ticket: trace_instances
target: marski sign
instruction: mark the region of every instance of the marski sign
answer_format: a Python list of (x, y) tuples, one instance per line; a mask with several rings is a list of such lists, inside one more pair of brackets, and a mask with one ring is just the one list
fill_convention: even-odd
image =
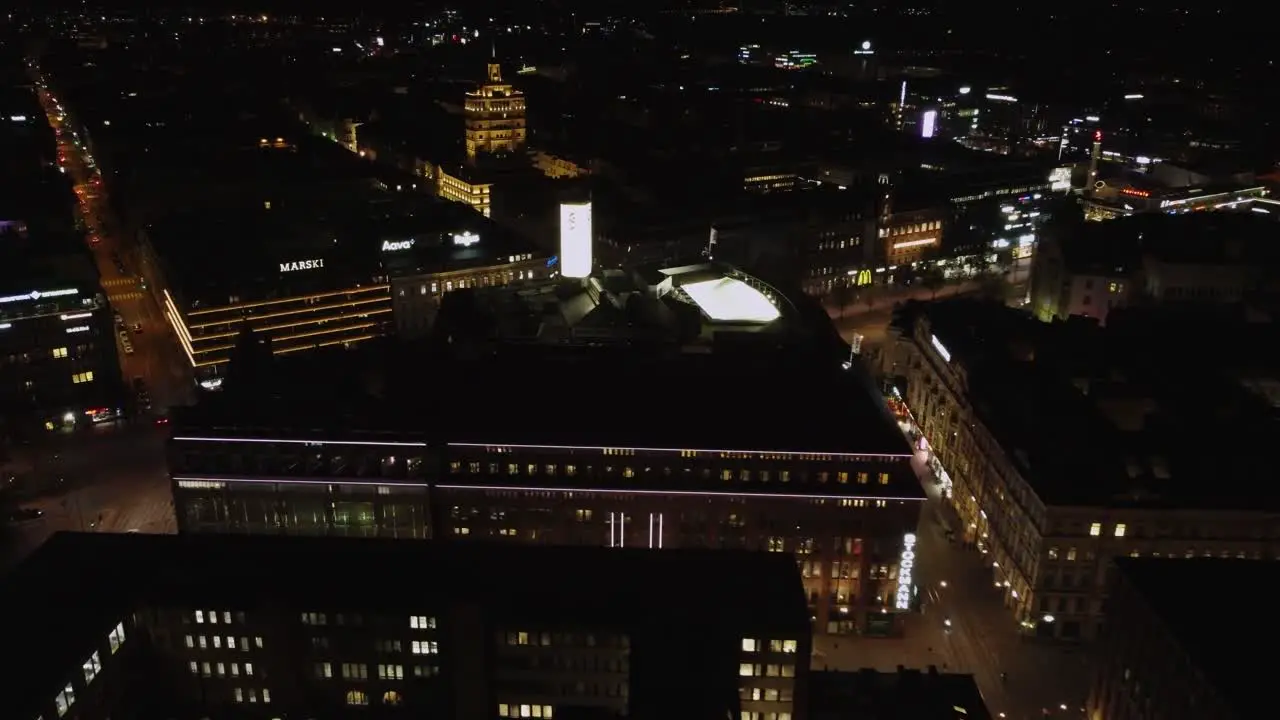
[(324, 267), (324, 259), (309, 259), (307, 260), (298, 260), (279, 263), (279, 271), (283, 273), (304, 270), (320, 269)]

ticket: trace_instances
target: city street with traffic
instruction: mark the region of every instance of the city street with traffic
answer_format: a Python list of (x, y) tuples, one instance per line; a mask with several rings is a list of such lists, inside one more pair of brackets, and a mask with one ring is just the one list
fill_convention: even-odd
[(59, 161), (73, 183), (87, 237), (100, 273), (102, 289), (121, 321), (118, 327), (128, 333), (129, 349), (117, 337), (117, 344), (125, 387), (132, 387), (134, 378), (142, 378), (159, 415), (170, 405), (190, 403), (195, 391), (190, 367), (152, 293), (147, 291), (138, 252), (129, 232), (112, 213), (99, 170), (84, 144), (67, 123), (62, 111), (48, 92), (42, 91), (40, 97), (57, 137)]

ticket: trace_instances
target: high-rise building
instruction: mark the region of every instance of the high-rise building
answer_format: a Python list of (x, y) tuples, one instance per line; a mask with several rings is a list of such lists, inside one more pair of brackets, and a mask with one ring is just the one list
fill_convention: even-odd
[(500, 65), (495, 61), (488, 63), (486, 81), (466, 95), (464, 103), (466, 151), (468, 160), (475, 162), (481, 155), (497, 155), (518, 153), (524, 149), (526, 140), (525, 98), (523, 93), (503, 80)]
[(504, 718), (558, 720), (577, 718), (746, 718), (804, 720), (810, 651), (809, 618), (795, 563), (786, 555), (740, 552), (619, 550), (322, 538), (60, 534), (50, 540), (7, 579), (0, 598), (16, 622), (5, 639), (12, 666), (5, 674), (4, 717), (12, 720), (205, 717), (232, 718)]

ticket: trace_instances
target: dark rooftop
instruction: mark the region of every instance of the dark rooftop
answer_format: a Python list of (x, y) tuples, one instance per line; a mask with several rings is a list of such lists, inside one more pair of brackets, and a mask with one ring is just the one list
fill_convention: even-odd
[[(951, 363), (964, 368), (967, 400), (1041, 499), (1050, 505), (1094, 505), (1252, 509), (1267, 501), (1246, 478), (1266, 476), (1269, 465), (1265, 450), (1280, 439), (1276, 410), (1259, 389), (1275, 376), (1262, 365), (1238, 363), (1228, 351), (1221, 360), (1201, 354), (1179, 356), (1180, 342), (1153, 337), (1147, 326), (1197, 326), (1189, 317), (1175, 314), (1157, 321), (1154, 310), (1135, 311), (1143, 318), (1131, 323), (1122, 316), (1105, 328), (1084, 322), (1039, 323), (1023, 312), (998, 305), (968, 300), (947, 300), (906, 308), (897, 321), (909, 327), (926, 316), (932, 333), (951, 355)], [(1258, 327), (1234, 326), (1236, 332), (1274, 343), (1276, 325), (1262, 322)], [(1203, 477), (1240, 478), (1206, 485)], [(1231, 348), (1252, 348), (1257, 342), (1231, 342)]]
[[(511, 346), (478, 354), (460, 351), (454, 355), (387, 347), (375, 343), (367, 348), (322, 355), (312, 354), (304, 366), (280, 357), (269, 384), (277, 396), (274, 400), (255, 395), (251, 414), (231, 392), (212, 396), (175, 418), (176, 435), (187, 427), (208, 432), (221, 426), (232, 437), (237, 429), (259, 426), (274, 432), (306, 433), (363, 430), (400, 431), (438, 442), (593, 447), (626, 447), (910, 456), (909, 446), (872, 384), (858, 370), (841, 371), (838, 360), (811, 356), (798, 349), (753, 347), (681, 355), (663, 347), (582, 348)], [(316, 397), (312, 383), (324, 377), (325, 397)]]
[[(9, 688), (23, 687), (22, 696), (53, 697), (98, 638), (140, 607), (227, 606), (251, 610), (255, 607), (296, 604), (322, 611), (365, 610), (405, 611), (456, 604), (479, 606), (507, 617), (583, 621), (635, 628), (674, 623), (748, 623), (764, 632), (808, 634), (809, 612), (794, 559), (779, 554), (713, 550), (643, 550), (344, 538), (205, 535), (83, 534), (57, 533), (5, 579), (2, 604), (21, 622), (12, 624), (6, 647), (23, 661), (5, 674)], [(356, 568), (365, 577), (397, 577), (410, 568), (433, 581), (379, 593), (341, 573), (315, 572), (321, 566)], [(6, 691), (6, 710), (12, 711), (16, 696)]]
[(1118, 275), (1134, 271), (1144, 258), (1175, 264), (1215, 264), (1219, 265), (1274, 264), (1280, 261), (1280, 245), (1274, 242), (1275, 223), (1269, 218), (1247, 213), (1203, 212), (1178, 215), (1145, 213), (1099, 223), (1077, 224), (1071, 235), (1060, 242), (1067, 267), (1078, 273), (1096, 272), (1101, 275)]
[(812, 672), (809, 677), (809, 717), (815, 720), (990, 720), (991, 716), (972, 675), (938, 673), (935, 666), (926, 670), (902, 669), (895, 673), (883, 673), (870, 670), (855, 672)]
[[(1187, 655), (1190, 661), (1217, 691), (1223, 702), (1237, 711), (1239, 717), (1250, 717), (1274, 702), (1274, 673), (1268, 663), (1240, 658), (1241, 639), (1223, 631), (1221, 625), (1204, 622), (1202, 596), (1187, 590), (1187, 579), (1192, 578), (1203, 587), (1230, 587), (1235, 598), (1269, 598), (1280, 583), (1280, 564), (1272, 561), (1221, 559), (1194, 559), (1116, 558), (1119, 574), (1142, 598)], [(1270, 648), (1280, 644), (1280, 619), (1266, 611), (1249, 617), (1247, 645), (1256, 648)]]

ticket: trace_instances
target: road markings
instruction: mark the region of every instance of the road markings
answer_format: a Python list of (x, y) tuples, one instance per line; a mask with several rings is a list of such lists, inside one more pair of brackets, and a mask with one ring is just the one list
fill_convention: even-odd
[(128, 300), (140, 299), (144, 296), (143, 292), (135, 291), (133, 292), (113, 294), (108, 294), (108, 298), (112, 303)]

